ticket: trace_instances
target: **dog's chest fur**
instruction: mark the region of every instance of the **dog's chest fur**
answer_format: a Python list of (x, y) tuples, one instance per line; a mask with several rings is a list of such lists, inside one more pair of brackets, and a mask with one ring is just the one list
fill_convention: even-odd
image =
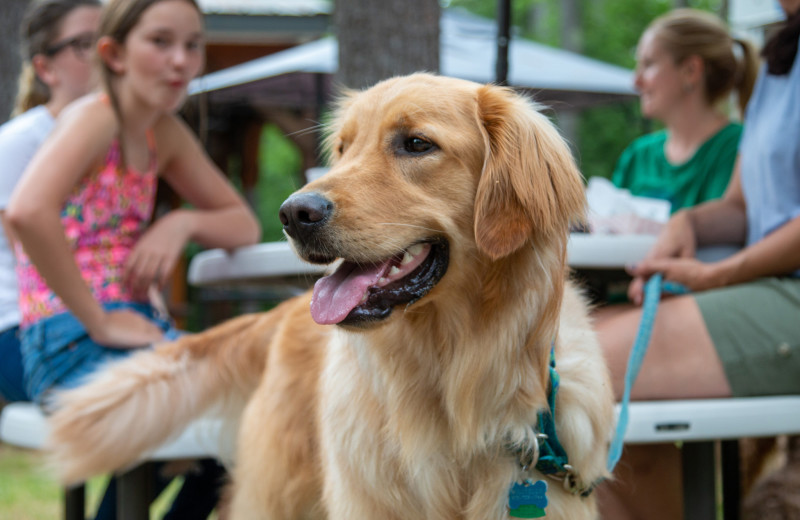
[[(494, 380), (496, 375), (475, 373), (472, 380), (465, 374), (462, 399), (453, 399), (456, 388), (446, 388), (444, 382), (452, 379), (452, 374), (443, 374), (441, 370), (458, 371), (454, 364), (463, 363), (461, 370), (470, 371), (466, 361), (431, 338), (421, 344), (411, 345), (404, 340), (420, 341), (424, 335), (414, 334), (404, 339), (401, 326), (379, 332), (395, 338), (393, 343), (369, 340), (370, 333), (337, 332), (329, 345), (321, 387), (321, 434), (322, 452), (327, 469), (340, 476), (328, 480), (328, 488), (337, 484), (367, 486), (359, 496), (375, 500), (374, 505), (349, 503), (342, 517), (365, 518), (397, 511), (399, 518), (461, 518), (462, 512), (478, 503), (485, 508), (482, 518), (505, 518), (508, 488), (519, 472), (516, 462), (505, 449), (505, 438), (515, 429), (515, 436), (528, 435), (535, 423), (535, 405), (527, 418), (517, 418), (498, 405), (498, 395), (503, 389), (480, 388), (483, 379)], [(484, 351), (498, 341), (497, 337), (458, 334), (459, 352)], [(394, 351), (375, 352), (377, 344)], [(442, 365), (442, 356), (450, 358), (451, 363)], [(514, 401), (510, 394), (505, 400)]]
[[(358, 332), (336, 331), (328, 345), (320, 388), (320, 429), (323, 464), (328, 475), (325, 492), (334, 518), (411, 518), (442, 519), (477, 518), (507, 519), (508, 488), (520, 475), (518, 462), (507, 450), (508, 439), (526, 439), (534, 434), (537, 410), (546, 405), (533, 397), (544, 395), (539, 388), (548, 385), (532, 367), (539, 362), (529, 358), (526, 348), (549, 351), (550, 339), (543, 345), (526, 345), (524, 332), (536, 318), (529, 317), (504, 321), (521, 325), (518, 331), (481, 326), (482, 334), (465, 327), (451, 331), (454, 350), (434, 335), (418, 334), (421, 324), (398, 320), (376, 331)], [(559, 400), (572, 411), (557, 418), (565, 446), (577, 467), (583, 468), (589, 480), (605, 474), (595, 441), (606, 443), (606, 436), (592, 418), (604, 409), (602, 395), (587, 398), (583, 384), (595, 377), (583, 373), (597, 358), (596, 345), (585, 337), (591, 334), (585, 315), (571, 308), (583, 303), (569, 286), (562, 306), (570, 310), (559, 321), (559, 343), (570, 347), (559, 350), (563, 386)], [(569, 511), (576, 511), (576, 500), (555, 481), (550, 482), (548, 514), (556, 516), (569, 504)], [(595, 507), (593, 499), (583, 499), (578, 507), (588, 519)], [(493, 349), (495, 356), (486, 356), (486, 349)], [(347, 504), (336, 499), (348, 495)]]

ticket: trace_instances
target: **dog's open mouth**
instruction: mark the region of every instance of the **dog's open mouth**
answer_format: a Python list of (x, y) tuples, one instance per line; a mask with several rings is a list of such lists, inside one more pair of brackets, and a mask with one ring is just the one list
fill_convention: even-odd
[(395, 305), (414, 303), (421, 298), (433, 288), (446, 272), (450, 252), (445, 241), (417, 243), (398, 254), (380, 262), (365, 265), (344, 260), (335, 272), (318, 280), (315, 285), (311, 306), (312, 317), (317, 323), (354, 325), (369, 321), (377, 321), (387, 318)]

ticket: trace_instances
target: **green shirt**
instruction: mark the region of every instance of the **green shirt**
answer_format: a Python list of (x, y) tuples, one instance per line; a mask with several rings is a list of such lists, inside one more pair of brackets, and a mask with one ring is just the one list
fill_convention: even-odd
[(695, 154), (686, 162), (676, 165), (670, 163), (665, 156), (664, 149), (667, 138), (666, 130), (655, 132), (641, 137), (632, 142), (623, 152), (617, 164), (611, 180), (616, 186), (627, 189), (634, 195), (661, 199), (670, 201), (672, 212), (720, 197), (724, 193), (732, 173), (738, 150), (738, 145), (742, 130), (742, 125), (738, 123), (729, 123), (699, 147)]

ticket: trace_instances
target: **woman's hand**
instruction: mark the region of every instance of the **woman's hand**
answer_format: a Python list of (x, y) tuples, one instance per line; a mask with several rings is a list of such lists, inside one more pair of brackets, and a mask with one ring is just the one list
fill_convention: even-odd
[(163, 331), (141, 314), (127, 309), (106, 312), (104, 318), (96, 328), (96, 330), (88, 330), (91, 339), (97, 343), (108, 347), (126, 349), (146, 346), (164, 339)]
[[(694, 292), (711, 289), (725, 285), (722, 263), (705, 263), (693, 258), (663, 258), (661, 259), (647, 259), (628, 269), (629, 274), (633, 275), (635, 280), (646, 280), (655, 273), (663, 273), (663, 279), (678, 283)], [(634, 301), (638, 305), (641, 301)]]
[[(628, 288), (628, 297), (634, 304), (638, 305), (642, 304), (644, 284), (649, 276), (661, 270), (652, 266), (664, 267), (668, 259), (682, 259), (694, 261), (697, 244), (694, 228), (688, 211), (679, 211), (671, 218), (661, 232), (655, 244), (648, 253), (644, 260), (635, 266), (629, 267), (628, 272), (634, 277)], [(683, 278), (687, 280), (685, 270), (689, 265), (680, 263), (684, 268), (673, 267), (677, 274), (678, 270)], [(671, 278), (665, 274), (665, 278), (681, 283), (681, 280)], [(689, 284), (684, 284), (693, 289)]]
[(188, 228), (189, 213), (181, 210), (175, 210), (155, 221), (144, 233), (136, 244), (126, 262), (124, 274), (126, 284), (131, 290), (135, 298), (146, 298), (149, 286), (156, 285), (159, 289), (164, 286), (172, 273), (182, 253), (190, 235)]

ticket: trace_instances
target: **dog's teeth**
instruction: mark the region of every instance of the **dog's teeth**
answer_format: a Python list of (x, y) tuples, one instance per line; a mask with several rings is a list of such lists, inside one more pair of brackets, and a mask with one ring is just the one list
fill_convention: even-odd
[(362, 296), (361, 300), (360, 300), (359, 304), (362, 304), (366, 302), (367, 300), (367, 293), (365, 292)]
[(399, 268), (396, 266), (392, 266), (390, 270), (389, 271), (389, 276), (393, 276), (396, 275), (401, 272)]
[(404, 253), (403, 258), (400, 265), (405, 265), (409, 263), (418, 255), (422, 252), (423, 248), (423, 244), (416, 244), (408, 248)]

